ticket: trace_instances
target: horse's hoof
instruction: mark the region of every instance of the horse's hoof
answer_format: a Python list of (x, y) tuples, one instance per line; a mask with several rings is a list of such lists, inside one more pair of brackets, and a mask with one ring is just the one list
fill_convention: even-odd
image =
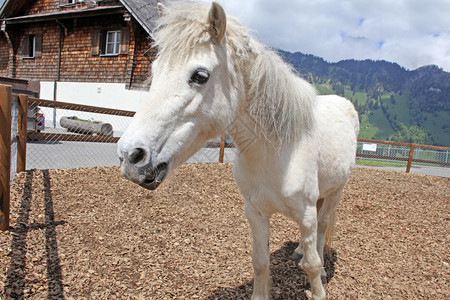
[(291, 256), (291, 259), (294, 260), (298, 261), (302, 259), (303, 255), (303, 253), (300, 253), (296, 251), (294, 251)]
[(327, 274), (325, 270), (323, 268), (321, 271), (321, 278), (322, 284), (326, 284), (327, 282)]
[(306, 296), (307, 299), (310, 300), (326, 300), (327, 298), (327, 296), (326, 295), (322, 296), (313, 295), (310, 290), (306, 290), (305, 292)]

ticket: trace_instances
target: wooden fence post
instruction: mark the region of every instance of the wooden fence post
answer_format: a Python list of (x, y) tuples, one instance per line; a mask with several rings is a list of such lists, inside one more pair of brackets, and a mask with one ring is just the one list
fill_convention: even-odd
[(223, 133), (221, 137), (220, 145), (219, 160), (220, 163), (223, 163), (224, 154), (225, 142), (226, 137), (226, 133)]
[(27, 135), (28, 101), (28, 96), (23, 94), (22, 93), (19, 97), (18, 123), (18, 131), (17, 154), (17, 173), (25, 171), (26, 167), (26, 151)]
[(409, 173), (410, 171), (412, 161), (415, 147), (415, 144), (411, 144), (410, 146), (410, 150), (408, 162), (406, 170), (406, 173)]
[(11, 86), (0, 85), (0, 162), (0, 208), (1, 212), (0, 219), (0, 230), (9, 230), (10, 204), (10, 187), (11, 143)]

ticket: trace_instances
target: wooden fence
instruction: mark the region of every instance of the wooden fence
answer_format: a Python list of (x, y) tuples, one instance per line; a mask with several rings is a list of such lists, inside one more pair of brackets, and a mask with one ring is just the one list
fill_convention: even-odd
[(1, 219), (0, 230), (9, 230), (10, 202), (10, 187), (11, 141), (11, 87), (0, 85), (0, 140), (0, 201)]
[(410, 143), (405, 143), (389, 141), (374, 140), (364, 139), (358, 139), (359, 142), (374, 144), (383, 144), (396, 146), (400, 146), (404, 147), (409, 148), (409, 157), (399, 157), (382, 155), (374, 154), (362, 153), (358, 153), (357, 156), (372, 159), (388, 160), (401, 161), (407, 162), (406, 168), (406, 172), (409, 173), (410, 171), (411, 165), (413, 162), (433, 165), (434, 164), (445, 166), (450, 166), (450, 163), (447, 161), (441, 161), (439, 162), (435, 161), (416, 158), (413, 158), (414, 150), (418, 148), (442, 151), (450, 151), (450, 147), (445, 147), (426, 145)]
[[(25, 171), (26, 165), (26, 147), (27, 139), (50, 141), (58, 140), (84, 142), (117, 143), (118, 137), (94, 135), (33, 132), (27, 132), (28, 106), (30, 102), (34, 106), (64, 109), (94, 113), (107, 114), (118, 116), (133, 117), (135, 112), (75, 104), (71, 103), (51, 101), (34, 98), (24, 95), (12, 95), (10, 86), (0, 85), (0, 164), (0, 208), (1, 212), (0, 219), (0, 230), (9, 230), (10, 177), (11, 161), (11, 102), (12, 97), (18, 97), (19, 104), (18, 121), (17, 154), (17, 172)], [(405, 147), (409, 148), (409, 157), (396, 157), (366, 153), (358, 153), (357, 156), (372, 159), (394, 160), (407, 162), (406, 172), (410, 171), (412, 162), (417, 162), (431, 164), (437, 164), (446, 166), (450, 166), (449, 161), (439, 162), (429, 160), (417, 159), (413, 158), (414, 149), (418, 148), (438, 150), (443, 151), (450, 151), (449, 147), (443, 147), (404, 143), (363, 139), (358, 139), (359, 142), (366, 143), (386, 144)], [(225, 148), (231, 148), (235, 146), (231, 143), (225, 143), (225, 134), (222, 134), (220, 144), (210, 142), (209, 147), (215, 147), (219, 146), (219, 162), (223, 162)]]

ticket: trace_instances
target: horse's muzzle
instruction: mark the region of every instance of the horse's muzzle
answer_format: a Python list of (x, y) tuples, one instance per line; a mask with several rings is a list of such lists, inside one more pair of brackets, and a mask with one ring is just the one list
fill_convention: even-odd
[(161, 163), (148, 174), (145, 178), (143, 182), (139, 184), (140, 186), (150, 190), (153, 190), (157, 188), (162, 182), (166, 177), (168, 173), (168, 164), (166, 163)]
[(141, 149), (136, 149), (129, 154), (125, 152), (120, 158), (122, 174), (129, 180), (147, 189), (152, 190), (156, 189), (163, 181), (166, 177), (168, 175), (169, 167), (168, 163), (161, 163), (154, 167), (151, 161), (144, 165), (138, 164), (144, 160), (146, 153)]

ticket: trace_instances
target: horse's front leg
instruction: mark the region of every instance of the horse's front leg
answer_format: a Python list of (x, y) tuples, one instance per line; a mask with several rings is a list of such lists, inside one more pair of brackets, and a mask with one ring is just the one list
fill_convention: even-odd
[(261, 300), (270, 298), (269, 271), (269, 265), (270, 261), (269, 252), (269, 241), (270, 235), (269, 218), (262, 215), (258, 209), (252, 205), (249, 201), (245, 201), (245, 214), (252, 230), (253, 242), (253, 249), (252, 258), (254, 273), (254, 282), (252, 300), (256, 299)]

